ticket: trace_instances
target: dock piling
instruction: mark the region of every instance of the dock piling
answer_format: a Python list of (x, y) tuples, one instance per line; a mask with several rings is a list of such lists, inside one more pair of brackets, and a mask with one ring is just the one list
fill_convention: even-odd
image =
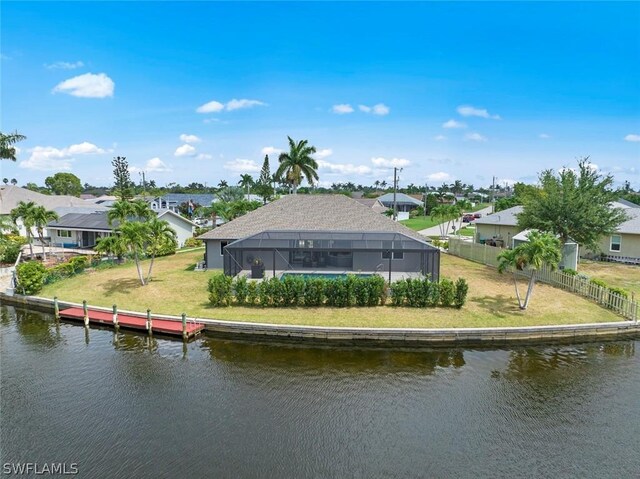
[(117, 309), (117, 305), (114, 304), (112, 308), (113, 310), (112, 320), (116, 331), (119, 330), (118, 314)]
[(87, 301), (85, 300), (83, 300), (83, 316), (85, 328), (89, 326), (89, 316), (88, 312)]
[(57, 322), (60, 318), (60, 316), (58, 300), (57, 296), (54, 296), (53, 300), (54, 302), (54, 317)]
[(152, 327), (151, 310), (149, 309), (147, 309), (146, 316), (146, 328), (150, 335), (151, 333), (152, 335)]
[(182, 330), (183, 338), (184, 340), (188, 339), (187, 326), (186, 317), (186, 313), (182, 313)]

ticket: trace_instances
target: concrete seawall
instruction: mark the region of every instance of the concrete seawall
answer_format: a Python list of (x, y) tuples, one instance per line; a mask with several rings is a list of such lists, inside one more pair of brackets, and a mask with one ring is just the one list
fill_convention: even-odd
[[(286, 340), (331, 343), (401, 346), (401, 347), (474, 345), (481, 346), (503, 346), (501, 345), (559, 342), (577, 342), (598, 339), (619, 339), (633, 337), (640, 337), (640, 323), (631, 321), (550, 326), (510, 327), (498, 328), (445, 328), (439, 329), (397, 328), (365, 328), (331, 327), (284, 325), (264, 323), (241, 322), (189, 317), (188, 321), (197, 322), (205, 325), (205, 330), (212, 335), (282, 341)], [(18, 305), (45, 312), (53, 312), (53, 299), (15, 295), (11, 296), (0, 292), (0, 303)], [(180, 321), (181, 317), (154, 313), (154, 317), (171, 320)], [(60, 308), (81, 306), (81, 304), (59, 301)], [(120, 312), (144, 317), (145, 313), (120, 310)], [(91, 308), (110, 312), (112, 308), (103, 308), (91, 306)]]

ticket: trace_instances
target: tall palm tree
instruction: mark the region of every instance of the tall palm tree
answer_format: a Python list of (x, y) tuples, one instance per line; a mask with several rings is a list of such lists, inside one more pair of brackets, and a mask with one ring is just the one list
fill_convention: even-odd
[(32, 233), (32, 229), (34, 225), (33, 216), (34, 218), (34, 210), (37, 206), (33, 201), (26, 202), (20, 201), (16, 207), (10, 211), (10, 218), (17, 227), (17, 220), (21, 219), (26, 231), (27, 240), (29, 244), (31, 258), (33, 256)]
[(42, 248), (43, 260), (46, 260), (45, 244), (44, 235), (44, 229), (50, 221), (54, 221), (59, 219), (58, 214), (53, 211), (47, 209), (43, 206), (36, 206), (32, 211), (32, 217), (33, 225), (36, 229)]
[(244, 188), (246, 188), (247, 192), (247, 200), (249, 200), (250, 190), (250, 189), (255, 183), (254, 179), (253, 178), (250, 174), (241, 174), (241, 179), (238, 183), (238, 185)]
[(156, 217), (147, 222), (147, 231), (149, 243), (148, 249), (151, 259), (146, 281), (148, 283), (151, 277), (155, 257), (162, 248), (164, 246), (171, 242), (175, 244), (176, 238), (176, 234), (167, 221), (160, 220)]
[(155, 213), (151, 208), (148, 202), (141, 199), (139, 199), (131, 202), (132, 213), (135, 218), (141, 221), (145, 221), (155, 217)]
[(17, 133), (17, 131), (11, 134), (4, 134), (0, 132), (0, 159), (7, 159), (12, 161), (16, 161), (16, 152), (15, 143), (25, 140), (26, 136)]
[(297, 190), (303, 178), (306, 178), (309, 184), (313, 186), (314, 181), (318, 180), (318, 176), (317, 172), (318, 166), (317, 162), (310, 156), (316, 153), (316, 147), (308, 145), (308, 140), (302, 140), (296, 143), (291, 137), (287, 137), (289, 142), (290, 149), (289, 152), (284, 152), (279, 155), (279, 159), (280, 165), (276, 173), (277, 177), (286, 179), (293, 189), (293, 194), (297, 194)]
[(134, 209), (132, 203), (128, 201), (122, 200), (114, 202), (107, 213), (108, 222), (110, 226), (114, 224), (115, 221), (117, 221), (121, 224), (125, 222), (134, 215)]
[[(501, 253), (498, 257), (498, 272), (502, 273), (510, 269), (513, 274), (513, 279), (515, 287), (516, 295), (520, 309), (525, 311), (528, 306), (533, 290), (535, 282), (535, 274), (545, 265), (553, 270), (557, 269), (559, 263), (561, 259), (561, 246), (560, 242), (556, 237), (549, 233), (543, 233), (536, 231), (531, 231), (528, 235), (528, 241), (511, 250), (507, 250)], [(519, 270), (529, 274), (529, 283), (524, 301), (522, 301), (518, 288), (517, 279), (516, 275)]]
[(94, 249), (97, 253), (116, 256), (120, 261), (127, 251), (127, 246), (122, 239), (118, 232), (117, 233), (99, 239)]
[(438, 222), (438, 224), (440, 231), (440, 235), (442, 239), (446, 238), (446, 234), (449, 230), (451, 222), (459, 216), (459, 212), (455, 205), (441, 204), (434, 207), (431, 211), (431, 219)]
[(148, 224), (141, 222), (125, 222), (117, 229), (126, 247), (132, 254), (135, 262), (138, 275), (141, 285), (145, 286), (145, 280), (142, 272), (140, 263), (141, 259), (141, 255), (144, 250), (146, 244), (148, 229)]

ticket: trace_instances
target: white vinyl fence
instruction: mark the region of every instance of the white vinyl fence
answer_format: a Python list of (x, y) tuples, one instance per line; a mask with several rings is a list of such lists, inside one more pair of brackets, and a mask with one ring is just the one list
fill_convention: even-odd
[[(567, 274), (559, 270), (554, 271), (545, 267), (536, 273), (536, 279), (541, 282), (564, 289), (588, 298), (616, 312), (629, 320), (637, 321), (640, 314), (640, 307), (633, 295), (629, 298), (612, 291), (608, 288), (600, 286), (583, 277)], [(498, 262), (497, 257), (504, 249), (475, 243), (449, 237), (449, 253), (466, 259), (493, 267), (497, 267)]]

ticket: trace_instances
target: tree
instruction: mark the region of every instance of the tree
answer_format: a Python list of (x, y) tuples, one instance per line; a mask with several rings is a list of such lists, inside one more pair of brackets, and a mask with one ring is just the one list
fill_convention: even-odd
[(83, 190), (82, 184), (79, 178), (73, 174), (61, 172), (62, 173), (57, 173), (45, 179), (45, 184), (55, 195), (69, 195), (79, 197)]
[(431, 209), (431, 218), (439, 223), (440, 234), (441, 238), (445, 238), (446, 234), (449, 230), (452, 221), (459, 217), (459, 209), (454, 205), (442, 204), (435, 207)]
[(149, 268), (146, 280), (147, 284), (150, 281), (155, 257), (160, 252), (165, 248), (166, 244), (170, 242), (175, 243), (176, 241), (176, 234), (167, 221), (159, 220), (156, 216), (146, 223), (147, 229), (147, 236), (149, 243), (147, 250), (151, 257)]
[(17, 179), (13, 178), (12, 177), (11, 181), (10, 181), (13, 186), (16, 186), (18, 182)]
[(9, 183), (9, 179), (5, 177), (6, 178), (2, 178), (4, 179), (2, 180), (5, 185), (7, 185)]
[(147, 230), (148, 226), (142, 222), (133, 222), (127, 221), (120, 225), (117, 232), (127, 249), (131, 252), (134, 259), (139, 279), (143, 287), (146, 283), (141, 268), (141, 255), (144, 250), (148, 233)]
[(128, 220), (134, 214), (133, 207), (132, 203), (128, 201), (120, 200), (114, 203), (109, 209), (107, 213), (107, 217), (109, 225), (111, 226), (117, 221), (121, 224)]
[(119, 200), (126, 201), (133, 198), (133, 182), (131, 181), (128, 163), (125, 157), (118, 157), (113, 158), (112, 163), (115, 182), (114, 189), (114, 195), (118, 197)]
[(53, 211), (47, 209), (43, 206), (37, 206), (31, 211), (32, 217), (32, 221), (33, 225), (36, 229), (42, 248), (43, 260), (46, 260), (45, 246), (44, 233), (44, 229), (50, 221), (54, 221), (59, 219), (58, 214)]
[(578, 162), (578, 171), (564, 167), (557, 175), (553, 170), (545, 170), (539, 176), (540, 189), (523, 197), (523, 210), (518, 216), (518, 226), (524, 229), (534, 229), (552, 233), (557, 236), (563, 244), (572, 240), (592, 251), (597, 251), (599, 241), (602, 237), (613, 234), (618, 226), (627, 219), (624, 210), (611, 207), (610, 203), (617, 198), (616, 192), (612, 189), (613, 179), (611, 175), (602, 176), (586, 157)]
[(425, 215), (427, 215), (431, 214), (432, 210), (436, 207), (438, 206), (438, 201), (435, 194), (428, 194), (427, 193), (425, 202), (426, 204)]
[(247, 194), (247, 198), (246, 196), (247, 201), (249, 201), (250, 189), (255, 183), (253, 177), (249, 174), (242, 174), (241, 177), (240, 181), (238, 183), (239, 187), (246, 188)]
[(316, 147), (308, 145), (308, 140), (302, 140), (297, 143), (290, 137), (287, 137), (289, 142), (290, 152), (284, 152), (279, 155), (279, 167), (276, 173), (277, 177), (286, 179), (293, 189), (293, 194), (297, 194), (297, 189), (304, 176), (311, 186), (318, 178), (317, 170), (318, 166), (317, 162), (310, 156), (316, 153)]
[(17, 133), (17, 131), (11, 134), (4, 134), (0, 132), (0, 159), (7, 159), (11, 161), (16, 161), (16, 150), (15, 143), (25, 140), (26, 136)]
[(118, 233), (116, 233), (99, 239), (94, 249), (97, 253), (102, 254), (116, 256), (118, 260), (121, 260), (127, 251), (127, 246)]
[[(515, 248), (510, 250), (506, 250), (498, 256), (498, 272), (503, 273), (508, 270), (512, 271), (516, 295), (520, 309), (526, 310), (530, 301), (535, 283), (536, 272), (538, 271), (545, 265), (553, 270), (557, 269), (559, 263), (561, 259), (561, 242), (553, 235), (549, 233), (543, 233), (534, 230), (529, 233), (527, 242), (521, 244)], [(517, 277), (518, 270), (529, 275), (529, 283), (524, 301), (522, 301), (518, 288)]]
[(17, 220), (21, 219), (26, 231), (27, 240), (29, 244), (31, 258), (33, 256), (32, 233), (32, 229), (34, 225), (34, 211), (37, 206), (34, 202), (30, 201), (28, 202), (20, 201), (16, 207), (10, 211), (10, 216), (12, 221), (17, 227)]
[(272, 185), (272, 179), (270, 171), (269, 158), (266, 154), (261, 171), (260, 176), (257, 183), (254, 188), (256, 194), (262, 197), (263, 203), (264, 205), (271, 198), (274, 192), (274, 189)]

